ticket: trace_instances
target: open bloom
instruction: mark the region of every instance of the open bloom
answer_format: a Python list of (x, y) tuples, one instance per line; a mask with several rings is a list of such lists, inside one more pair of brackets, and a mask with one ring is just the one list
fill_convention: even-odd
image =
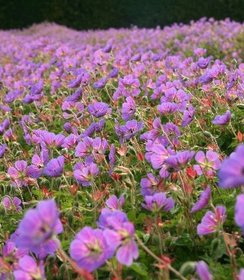
[(244, 194), (241, 194), (237, 196), (237, 199), (235, 207), (235, 221), (237, 225), (241, 227), (243, 233), (244, 231)]
[(106, 114), (111, 112), (111, 110), (108, 105), (107, 103), (101, 102), (96, 102), (92, 104), (89, 104), (88, 107), (88, 112), (92, 115), (98, 118), (103, 116), (106, 115)]
[(150, 211), (155, 212), (162, 210), (166, 212), (170, 211), (174, 206), (174, 200), (171, 198), (167, 198), (165, 193), (163, 192), (159, 193), (155, 193), (154, 195), (150, 196), (145, 196), (144, 201), (145, 199), (145, 203), (141, 205), (144, 206), (142, 207)]
[(160, 184), (160, 180), (153, 175), (152, 173), (148, 173), (147, 176), (147, 177), (141, 179), (140, 185), (141, 187), (141, 194), (144, 196), (148, 195), (152, 195), (160, 190), (160, 188), (162, 184)]
[(58, 177), (62, 175), (64, 167), (64, 158), (63, 156), (59, 156), (58, 158), (51, 159), (46, 165), (43, 170), (44, 175), (46, 175), (52, 177)]
[(213, 278), (209, 271), (208, 266), (204, 261), (199, 261), (196, 266), (196, 271), (200, 279), (201, 280), (212, 280)]
[(131, 222), (121, 222), (123, 223), (118, 222), (118, 221), (115, 216), (111, 217), (110, 218), (110, 224), (111, 228), (108, 228), (104, 230), (104, 236), (107, 242), (110, 246), (113, 252), (117, 251), (116, 252), (116, 257), (118, 261), (122, 264), (129, 266), (133, 263), (133, 260), (138, 258), (139, 253), (138, 251), (138, 247), (134, 239), (134, 235), (135, 231), (134, 226)]
[(224, 125), (228, 123), (230, 121), (231, 117), (231, 113), (228, 109), (225, 114), (221, 115), (217, 115), (212, 122), (213, 124), (218, 125)]
[(32, 158), (32, 163), (28, 168), (28, 173), (30, 177), (35, 178), (39, 178), (42, 174), (44, 166), (48, 160), (48, 152), (47, 150), (43, 150), (40, 154), (40, 157), (38, 154), (34, 154)]
[(28, 170), (27, 166), (27, 162), (23, 160), (19, 160), (15, 162), (14, 166), (8, 168), (8, 174), (10, 177), (13, 185), (18, 187), (27, 186), (28, 184), (28, 179), (27, 170)]
[(167, 169), (169, 170), (171, 169), (175, 171), (179, 170), (181, 168), (185, 167), (188, 162), (192, 159), (195, 153), (192, 151), (180, 151), (173, 155), (172, 155), (165, 160), (166, 166), (167, 164)]
[(112, 210), (120, 210), (123, 206), (125, 202), (125, 199), (123, 195), (121, 195), (118, 199), (115, 195), (111, 195), (106, 201), (106, 206)]
[(201, 223), (197, 226), (197, 231), (198, 235), (205, 235), (216, 232), (223, 224), (226, 218), (226, 208), (223, 206), (218, 206), (215, 208), (215, 212), (209, 211), (206, 213), (202, 219)]
[(217, 170), (220, 168), (221, 162), (217, 153), (213, 151), (210, 150), (206, 152), (206, 156), (203, 151), (200, 151), (196, 153), (195, 159), (198, 163), (198, 165), (194, 165), (194, 168), (198, 175), (206, 174), (208, 176), (213, 176), (216, 169)]
[(24, 217), (20, 223), (16, 232), (16, 244), (18, 248), (24, 248), (29, 250), (37, 255), (41, 258), (45, 257), (49, 254), (53, 254), (57, 250), (59, 246), (59, 242), (56, 237), (56, 235), (62, 233), (63, 229), (61, 222), (59, 218), (59, 212), (57, 208), (56, 204), (54, 200), (48, 200), (44, 201), (40, 201), (35, 209), (31, 209), (27, 211)]
[(96, 269), (101, 266), (105, 263), (107, 259), (112, 258), (113, 252), (109, 246), (109, 243), (106, 242), (103, 231), (100, 229), (93, 229), (90, 227), (84, 227), (76, 236), (72, 242), (70, 246), (70, 255), (77, 263), (81, 268), (85, 269), (90, 272), (94, 271)]
[(135, 119), (127, 121), (125, 125), (120, 125), (116, 124), (115, 127), (115, 131), (118, 136), (119, 136), (120, 140), (121, 144), (122, 143), (126, 140), (128, 140), (135, 136), (138, 133), (142, 130), (144, 125), (143, 122), (137, 122), (138, 121), (134, 120)]
[(128, 220), (127, 215), (123, 212), (119, 210), (114, 210), (106, 208), (103, 208), (99, 217), (97, 225), (102, 229), (108, 228), (113, 229), (114, 223), (114, 221), (117, 221), (118, 225), (120, 223), (128, 222)]
[(94, 177), (99, 174), (99, 170), (97, 166), (94, 162), (87, 161), (86, 163), (78, 162), (74, 167), (74, 177), (77, 181), (80, 184), (85, 187), (90, 186)]
[(26, 255), (19, 260), (18, 267), (14, 272), (14, 274), (15, 280), (44, 280), (46, 279), (44, 273), (44, 266), (42, 262), (41, 261), (38, 265), (34, 258), (33, 258), (27, 255)]
[(121, 111), (123, 120), (127, 121), (133, 117), (136, 111), (136, 104), (134, 99), (130, 96), (129, 95), (126, 99), (126, 103), (125, 101), (122, 105), (122, 107)]
[(244, 184), (244, 144), (240, 144), (236, 149), (229, 157), (224, 160), (221, 166), (218, 174), (219, 182), (219, 186), (222, 188), (229, 188), (236, 187), (240, 186)]
[(244, 269), (241, 269), (240, 272), (239, 276), (239, 280), (244, 280)]
[(3, 280), (12, 279), (12, 274), (11, 272), (17, 267), (19, 259), (29, 253), (26, 249), (20, 249), (16, 248), (16, 244), (13, 240), (9, 239), (5, 243), (0, 250), (0, 256), (1, 254), (0, 261), (0, 279)]

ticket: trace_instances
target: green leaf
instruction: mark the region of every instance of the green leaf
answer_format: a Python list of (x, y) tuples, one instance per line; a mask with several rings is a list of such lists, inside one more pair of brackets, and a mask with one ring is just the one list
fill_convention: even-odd
[(148, 277), (148, 272), (146, 270), (146, 266), (140, 263), (136, 263), (136, 262), (134, 263), (129, 267), (138, 274), (145, 277)]

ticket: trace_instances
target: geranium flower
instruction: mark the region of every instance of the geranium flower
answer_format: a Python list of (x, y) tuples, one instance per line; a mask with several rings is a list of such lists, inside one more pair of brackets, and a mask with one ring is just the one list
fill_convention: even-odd
[(121, 195), (118, 199), (115, 195), (111, 195), (106, 201), (105, 203), (108, 208), (112, 210), (120, 210), (123, 206), (125, 202), (125, 199), (123, 195)]
[(16, 237), (15, 241), (18, 248), (27, 249), (34, 253), (41, 258), (45, 258), (48, 254), (52, 254), (60, 247), (60, 243), (56, 237), (59, 234), (63, 231), (63, 227), (59, 218), (59, 212), (57, 208), (56, 204), (54, 200), (45, 200), (38, 203), (36, 208), (28, 210), (20, 223), (16, 232)]
[(240, 144), (232, 154), (222, 162), (222, 164), (218, 173), (219, 182), (219, 186), (222, 188), (232, 188), (240, 186), (244, 184), (244, 144)]
[(206, 152), (206, 156), (203, 151), (200, 151), (196, 153), (195, 160), (200, 164), (198, 165), (194, 165), (194, 168), (198, 175), (206, 174), (208, 176), (213, 176), (216, 170), (217, 170), (220, 168), (221, 162), (219, 159), (219, 155), (217, 153), (210, 150)]
[(137, 245), (134, 239), (134, 232), (135, 234), (134, 225), (130, 222), (124, 221), (117, 219), (117, 215), (112, 215), (108, 217), (107, 216), (107, 220), (109, 227), (105, 228), (104, 231), (104, 236), (106, 240), (113, 252), (116, 252), (116, 257), (118, 261), (122, 264), (129, 266), (132, 264), (134, 259), (137, 259), (139, 254)]
[(21, 203), (22, 205), (22, 201), (17, 197), (14, 197), (13, 199), (8, 196), (5, 196), (2, 200), (2, 204), (6, 210), (10, 211), (13, 210), (19, 212), (22, 210)]
[(243, 234), (244, 232), (244, 194), (241, 194), (237, 196), (237, 198), (235, 208), (235, 221), (238, 226), (241, 227)]
[(19, 260), (18, 267), (15, 271), (14, 269), (14, 274), (15, 280), (44, 280), (46, 279), (45, 275), (43, 262), (40, 262), (38, 265), (34, 258), (33, 257), (26, 255)]
[(165, 193), (163, 192), (159, 193), (155, 193), (154, 195), (150, 196), (145, 196), (144, 199), (145, 203), (142, 204), (142, 207), (148, 210), (153, 212), (157, 212), (162, 210), (166, 212), (170, 211), (174, 206), (174, 200), (171, 198), (167, 198)]
[(104, 235), (103, 231), (99, 229), (93, 229), (90, 227), (84, 227), (76, 236), (74, 240), (71, 242), (70, 249), (70, 254), (72, 258), (77, 262), (78, 266), (90, 272), (94, 271), (105, 263), (107, 259), (111, 258), (113, 254), (113, 250), (111, 249), (109, 245), (111, 241), (107, 242)]
[(228, 122), (229, 124), (229, 122), (231, 118), (231, 113), (228, 109), (225, 114), (221, 115), (217, 115), (212, 122), (213, 124), (218, 125), (226, 125)]
[(64, 158), (63, 156), (59, 156), (58, 158), (51, 159), (45, 166), (43, 170), (43, 174), (47, 176), (54, 177), (58, 177), (62, 175), (64, 167)]
[(223, 224), (226, 218), (226, 208), (223, 206), (218, 206), (215, 208), (215, 212), (209, 211), (206, 213), (202, 219), (201, 223), (197, 226), (197, 231), (198, 235), (205, 235), (216, 232)]
[(103, 102), (95, 102), (93, 103), (88, 105), (88, 112), (92, 115), (98, 118), (99, 118), (111, 112), (111, 110), (108, 104)]
[(28, 184), (28, 179), (29, 179), (28, 175), (27, 162), (23, 160), (19, 160), (14, 163), (14, 166), (10, 167), (9, 167), (7, 172), (10, 177), (11, 180), (13, 185), (18, 187), (27, 186)]
[(126, 98), (126, 103), (125, 101), (122, 105), (122, 107), (121, 111), (123, 120), (127, 121), (132, 118), (133, 118), (134, 115), (136, 111), (136, 105), (135, 100), (131, 97), (130, 96)]
[(206, 207), (210, 199), (211, 195), (211, 188), (208, 186), (201, 194), (198, 200), (193, 206), (191, 209), (191, 213), (195, 213), (195, 212), (199, 211), (205, 207)]
[(213, 278), (209, 271), (208, 265), (203, 261), (199, 261), (196, 266), (196, 271), (200, 279), (201, 280), (212, 280)]
[(94, 162), (90, 161), (85, 162), (87, 163), (77, 163), (74, 167), (74, 177), (77, 181), (79, 183), (83, 186), (86, 187), (91, 185), (91, 180), (92, 182), (93, 177), (99, 174), (99, 170), (97, 166)]

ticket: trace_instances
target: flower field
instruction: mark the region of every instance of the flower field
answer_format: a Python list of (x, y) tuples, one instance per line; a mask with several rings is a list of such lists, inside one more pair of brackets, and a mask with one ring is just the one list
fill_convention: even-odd
[(163, 28), (147, 29), (110, 29), (106, 31), (77, 31), (53, 24), (36, 25), (26, 30), (0, 31), (0, 204), (0, 280), (84, 279), (139, 280), (157, 279), (206, 280), (244, 280), (244, 173), (244, 24), (228, 20), (220, 21), (202, 19), (185, 25), (181, 24)]

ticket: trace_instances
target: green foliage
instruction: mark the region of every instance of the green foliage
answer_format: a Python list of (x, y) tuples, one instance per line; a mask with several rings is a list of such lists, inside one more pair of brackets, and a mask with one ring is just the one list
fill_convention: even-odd
[(122, 1), (116, 0), (108, 0), (104, 1), (100, 0), (75, 0), (71, 1), (63, 0), (10, 0), (8, 1), (1, 1), (0, 10), (0, 27), (5, 29), (14, 28), (20, 28), (44, 21), (54, 22), (78, 29), (105, 29), (111, 27), (117, 28), (120, 27), (129, 27), (132, 25), (136, 25), (140, 27), (148, 27), (163, 26), (177, 22), (188, 22), (193, 19), (198, 19), (202, 17), (213, 17), (217, 19), (222, 19), (228, 17), (242, 22), (243, 16), (244, 1), (240, 0), (208, 0), (204, 1), (188, 0), (184, 1), (180, 0), (126, 0)]

